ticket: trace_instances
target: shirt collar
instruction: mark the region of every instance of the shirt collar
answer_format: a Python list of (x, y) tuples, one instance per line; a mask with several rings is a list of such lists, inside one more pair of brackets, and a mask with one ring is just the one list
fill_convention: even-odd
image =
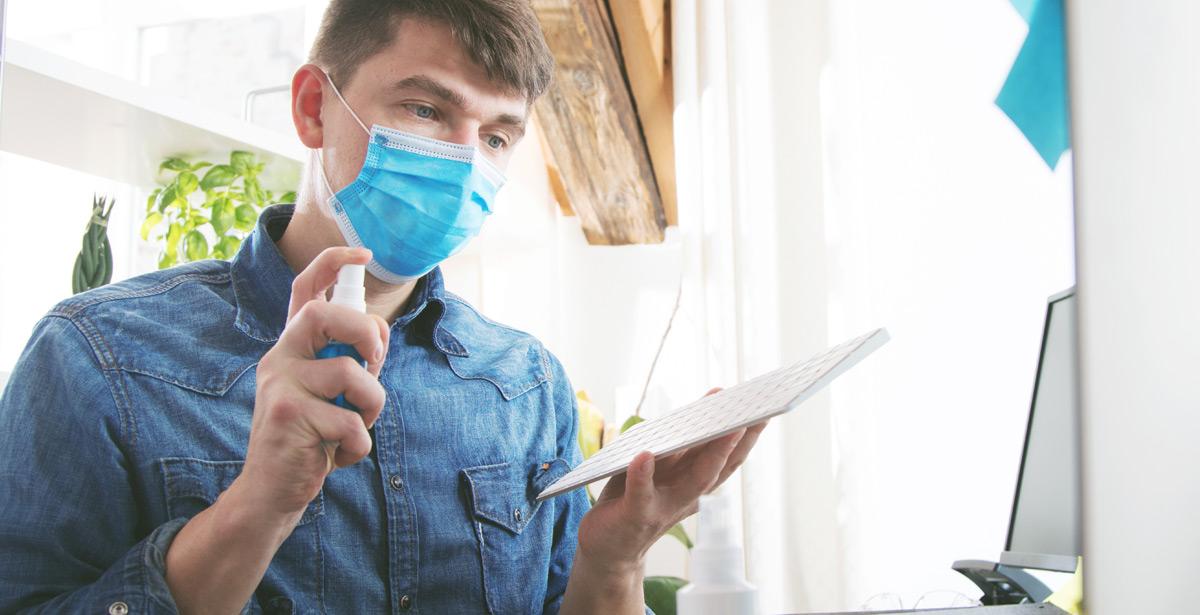
[[(283, 233), (294, 212), (294, 205), (274, 205), (263, 211), (253, 232), (240, 248), (231, 264), (231, 276), (237, 309), (235, 327), (255, 340), (272, 343), (278, 339), (286, 323), (288, 305), (295, 274), (279, 250), (276, 241)], [(404, 314), (392, 323), (393, 329), (414, 325), (409, 328), (418, 340), (431, 343), (442, 353), (459, 356), (469, 356), (468, 350), (450, 330), (452, 319), (447, 319), (447, 294), (440, 268), (435, 268), (418, 281)]]

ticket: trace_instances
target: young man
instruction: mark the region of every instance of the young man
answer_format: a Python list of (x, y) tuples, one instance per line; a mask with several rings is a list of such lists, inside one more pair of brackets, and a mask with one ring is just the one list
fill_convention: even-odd
[[(437, 264), (478, 232), (535, 100), (548, 84), (553, 64), (527, 0), (332, 0), (311, 57), (292, 79), (293, 114), (298, 137), (313, 151), (297, 205), (269, 208), (232, 263), (206, 261), (157, 272), (71, 298), (53, 309), (37, 326), (0, 405), (0, 611), (132, 613), (347, 612), (641, 613), (641, 562), (648, 547), (743, 461), (762, 426), (657, 462), (645, 452), (589, 506), (583, 490), (539, 503), (535, 494), (580, 462), (573, 391), (558, 361), (532, 337), (489, 321), (443, 287)], [(341, 265), (368, 264), (366, 315), (324, 301)], [(348, 359), (315, 359), (316, 352), (334, 339), (353, 345), (368, 362), (366, 369)], [(358, 413), (326, 401), (343, 394)]]

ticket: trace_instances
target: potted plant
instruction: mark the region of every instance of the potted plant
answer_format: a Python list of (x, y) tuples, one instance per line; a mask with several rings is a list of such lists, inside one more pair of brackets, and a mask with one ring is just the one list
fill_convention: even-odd
[(152, 192), (146, 203), (146, 218), (141, 228), (141, 238), (163, 242), (158, 265), (161, 270), (180, 263), (210, 258), (229, 259), (236, 253), (243, 239), (252, 231), (263, 208), (271, 203), (295, 201), (295, 192), (286, 192), (277, 200), (272, 192), (263, 188), (259, 177), (265, 166), (252, 152), (232, 151), (228, 163), (217, 164), (207, 161), (190, 162), (180, 157), (169, 157), (160, 164), (158, 172), (167, 174), (167, 180)]
[(112, 257), (111, 248), (107, 234), (107, 225), (115, 201), (109, 201), (107, 197), (94, 195), (91, 218), (83, 237), (81, 250), (75, 261), (72, 277), (72, 293), (76, 294), (110, 283), (112, 274)]

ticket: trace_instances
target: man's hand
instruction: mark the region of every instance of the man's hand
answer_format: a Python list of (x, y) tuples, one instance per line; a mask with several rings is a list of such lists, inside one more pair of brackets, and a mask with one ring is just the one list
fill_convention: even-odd
[[(603, 604), (607, 612), (642, 612), (641, 573), (644, 556), (651, 546), (674, 525), (697, 511), (699, 497), (716, 489), (743, 463), (766, 425), (766, 421), (706, 443), (657, 460), (648, 452), (642, 452), (633, 459), (626, 474), (610, 479), (592, 509), (582, 519), (578, 533), (579, 545), (563, 611), (571, 613), (592, 611), (589, 607)], [(718, 388), (709, 391), (708, 395), (718, 392)], [(623, 596), (627, 589), (633, 596)]]
[[(368, 250), (330, 247), (319, 255), (294, 281), (287, 326), (277, 343), (258, 363), (255, 405), (246, 459), (241, 474), (213, 505), (196, 515), (180, 531), (166, 553), (166, 580), (180, 613), (227, 613), (239, 611), (252, 594), (281, 544), (291, 533), (309, 502), (317, 496), (331, 468), (324, 443), (339, 443), (332, 462), (339, 467), (355, 463), (371, 451), (369, 430), (381, 412), (386, 396), (377, 379), (388, 345), (389, 329), (384, 320), (325, 302), (325, 293), (336, 281), (337, 271), (345, 264), (366, 264), (371, 258)], [(349, 357), (315, 360), (315, 353), (333, 340), (352, 345), (368, 363), (366, 371)], [(328, 402), (340, 394), (361, 411), (361, 415)]]
[[(368, 431), (380, 414), (386, 398), (378, 379), (389, 340), (389, 327), (383, 319), (326, 302), (325, 293), (336, 281), (338, 271), (344, 264), (364, 264), (370, 260), (370, 251), (350, 248), (329, 248), (322, 252), (293, 282), (287, 326), (275, 346), (258, 364), (256, 402), (244, 469), (238, 480), (251, 487), (265, 514), (298, 516), (319, 491), (331, 467), (323, 442), (339, 443), (333, 462), (338, 468), (354, 464), (370, 453), (371, 439)], [(368, 363), (366, 371), (350, 357), (316, 360), (314, 354), (333, 340), (352, 345)], [(361, 412), (356, 413), (328, 402), (341, 394)]]

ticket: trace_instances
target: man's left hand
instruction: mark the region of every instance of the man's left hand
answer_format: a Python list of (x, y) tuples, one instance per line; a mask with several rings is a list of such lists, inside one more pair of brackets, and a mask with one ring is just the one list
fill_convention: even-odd
[[(642, 452), (633, 459), (626, 473), (610, 480), (592, 508), (582, 519), (579, 530), (579, 557), (587, 559), (589, 564), (613, 573), (640, 573), (643, 559), (650, 547), (674, 525), (697, 511), (699, 497), (716, 489), (743, 463), (766, 425), (765, 421), (709, 442), (656, 460), (650, 452)], [(709, 390), (708, 396), (722, 389)]]

